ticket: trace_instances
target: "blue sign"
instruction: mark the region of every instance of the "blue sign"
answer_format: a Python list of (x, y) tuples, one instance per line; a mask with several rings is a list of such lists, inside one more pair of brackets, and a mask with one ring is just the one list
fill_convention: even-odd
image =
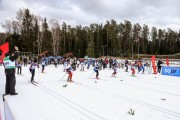
[(179, 76), (180, 76), (180, 67), (175, 67), (163, 66), (162, 69), (162, 74), (165, 75)]

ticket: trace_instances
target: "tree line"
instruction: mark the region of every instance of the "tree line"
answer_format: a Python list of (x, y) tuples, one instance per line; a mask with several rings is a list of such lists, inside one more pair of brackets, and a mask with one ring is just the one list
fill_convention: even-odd
[(17, 11), (16, 19), (7, 20), (1, 23), (6, 32), (6, 37), (5, 41), (9, 41), (11, 46), (17, 45), (21, 51), (28, 52), (33, 52), (34, 54), (38, 54), (46, 50), (51, 52), (55, 55), (62, 55), (67, 52), (73, 52), (76, 56), (81, 57), (87, 56), (91, 57), (110, 56), (125, 56), (129, 57), (136, 54), (156, 54), (164, 55), (171, 54), (180, 53), (180, 31), (174, 31), (169, 28), (166, 30), (158, 29), (155, 27), (149, 28), (145, 23), (142, 27), (139, 23), (132, 24), (130, 21), (126, 20), (123, 22), (117, 23), (115, 20), (107, 21), (104, 25), (102, 24), (93, 23), (88, 26), (76, 25), (78, 26), (73, 27), (64, 22), (60, 23), (58, 20), (54, 19), (46, 20), (48, 19), (32, 14), (29, 9), (21, 9)]

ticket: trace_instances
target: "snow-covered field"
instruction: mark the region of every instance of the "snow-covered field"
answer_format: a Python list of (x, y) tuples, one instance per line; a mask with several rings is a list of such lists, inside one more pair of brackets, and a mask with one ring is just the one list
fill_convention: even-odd
[[(29, 83), (31, 75), (29, 71), (29, 67), (22, 67), (23, 71), (22, 70), (23, 76), (16, 75), (16, 90), (19, 94), (16, 96), (11, 96), (9, 95), (4, 98), (15, 120), (180, 120), (180, 77), (169, 76), (165, 76), (160, 74), (155, 75), (146, 73), (144, 74), (136, 74), (137, 77), (132, 77), (130, 71), (128, 73), (121, 69), (116, 77), (117, 78), (111, 77), (113, 70), (106, 69), (100, 71), (100, 79), (98, 80), (95, 79), (95, 73), (91, 76), (90, 76), (93, 72), (93, 68), (87, 69), (83, 72), (78, 69), (73, 74), (73, 80), (76, 82), (70, 83), (66, 82), (67, 76), (63, 70), (62, 64), (57, 67), (59, 68), (55, 68), (53, 64), (46, 67), (44, 74), (40, 72), (41, 70), (36, 69), (35, 79), (39, 84), (35, 86)], [(4, 70), (3, 66), (0, 66), (0, 95), (4, 94), (5, 78)], [(134, 115), (129, 114), (130, 109), (135, 110)], [(1, 103), (0, 107), (2, 112), (3, 105)], [(66, 83), (67, 87), (63, 87)], [(2, 96), (0, 101), (2, 102)]]

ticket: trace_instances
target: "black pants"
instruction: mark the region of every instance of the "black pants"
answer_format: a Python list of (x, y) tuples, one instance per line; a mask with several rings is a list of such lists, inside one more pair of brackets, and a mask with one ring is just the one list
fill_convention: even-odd
[(129, 65), (125, 64), (126, 70), (124, 71), (128, 72), (128, 66)]
[(17, 67), (18, 71), (17, 72), (18, 75), (20, 73), (21, 75), (22, 68), (21, 67)]
[(97, 70), (95, 70), (96, 74), (96, 77), (97, 79), (99, 75), (99, 71)]
[(161, 67), (158, 66), (158, 73), (162, 72), (161, 71)]
[(42, 65), (42, 72), (44, 72), (45, 65)]
[(24, 62), (24, 67), (27, 66), (27, 62)]
[(5, 94), (11, 94), (15, 93), (15, 83), (16, 85), (15, 73), (13, 74), (6, 74), (6, 81), (5, 90)]
[(53, 63), (55, 64), (55, 67), (57, 67), (57, 63)]
[(35, 73), (35, 69), (31, 69), (31, 75), (32, 73), (31, 81), (35, 80), (34, 79)]

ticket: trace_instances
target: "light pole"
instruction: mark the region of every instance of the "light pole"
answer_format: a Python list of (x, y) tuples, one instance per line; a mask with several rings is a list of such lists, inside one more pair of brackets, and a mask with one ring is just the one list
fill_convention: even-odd
[(104, 48), (107, 47), (107, 45), (103, 45), (105, 46), (101, 46), (103, 49), (103, 58), (104, 56)]

